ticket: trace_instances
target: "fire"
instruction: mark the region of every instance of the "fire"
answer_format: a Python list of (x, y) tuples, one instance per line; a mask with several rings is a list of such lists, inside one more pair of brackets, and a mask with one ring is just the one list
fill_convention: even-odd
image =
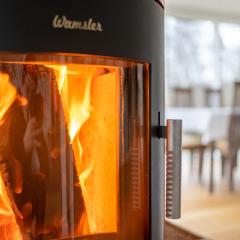
[[(91, 108), (90, 107), (90, 90), (92, 77), (95, 71), (95, 68), (90, 68), (83, 71), (80, 70), (81, 74), (78, 78), (70, 77), (69, 75), (65, 77), (65, 80), (60, 90), (63, 102), (65, 114), (67, 121), (70, 139), (74, 152), (75, 158), (75, 162), (80, 183), (85, 202), (88, 197), (88, 194), (85, 186), (85, 182), (91, 173), (93, 167), (91, 162), (85, 163), (82, 161), (83, 152), (80, 140), (78, 135), (83, 125), (88, 119), (90, 115)], [(91, 227), (91, 217), (88, 212), (88, 209), (86, 209), (86, 213), (84, 219), (82, 219), (81, 228), (80, 232), (83, 234), (89, 233), (89, 230), (88, 226)], [(60, 76), (63, 76), (64, 67)]]
[[(12, 207), (11, 202), (7, 193), (6, 187), (0, 174), (0, 227), (1, 239), (6, 240), (10, 238), (15, 240), (19, 240), (22, 239), (19, 228), (16, 222), (15, 216)], [(9, 80), (9, 76), (6, 74), (0, 73), (0, 126), (2, 122), (3, 124), (5, 114), (9, 109), (12, 104), (17, 98), (17, 91), (15, 87), (11, 84)], [(5, 231), (12, 233), (9, 235), (10, 234), (5, 235), (4, 232), (7, 232)]]
[(54, 70), (55, 70), (57, 83), (58, 85), (59, 92), (61, 92), (61, 90), (63, 87), (64, 81), (65, 83), (65, 79), (67, 76), (67, 66), (50, 65), (49, 65), (45, 65), (45, 66), (50, 68)]
[(0, 73), (0, 111), (0, 125), (4, 120), (4, 116), (5, 114), (8, 110), (17, 97), (17, 91), (15, 87), (11, 84), (9, 80), (9, 76), (6, 74)]
[(118, 151), (117, 147), (118, 141), (118, 95), (117, 86), (119, 73), (117, 68), (107, 69), (102, 67), (86, 65), (72, 65), (71, 67), (61, 66), (50, 66), (56, 73), (58, 86), (62, 101), (69, 133), (70, 141), (74, 150), (75, 162), (85, 204), (86, 213), (84, 213), (76, 231), (79, 234), (88, 234), (110, 232), (117, 232), (117, 163)]

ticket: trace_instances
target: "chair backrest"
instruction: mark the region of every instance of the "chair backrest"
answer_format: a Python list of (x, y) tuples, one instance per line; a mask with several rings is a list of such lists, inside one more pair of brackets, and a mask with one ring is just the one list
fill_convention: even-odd
[(176, 107), (189, 107), (193, 106), (193, 89), (191, 87), (187, 88), (178, 87), (174, 87), (173, 90), (173, 94), (174, 100), (173, 105)]
[(228, 135), (229, 143), (229, 147), (233, 149), (237, 149), (240, 148), (240, 114), (232, 114), (230, 117), (229, 130)]
[(208, 107), (221, 107), (223, 104), (223, 100), (222, 91), (221, 89), (205, 88), (205, 106)]
[(234, 95), (233, 104), (233, 108), (238, 110), (239, 112), (240, 106), (240, 81), (236, 82), (234, 84)]

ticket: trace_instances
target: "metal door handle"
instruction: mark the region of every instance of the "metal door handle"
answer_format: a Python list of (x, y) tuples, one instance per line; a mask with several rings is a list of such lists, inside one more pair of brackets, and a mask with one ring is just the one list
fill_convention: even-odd
[(182, 151), (182, 120), (172, 120), (168, 119), (167, 122), (167, 140), (166, 153), (167, 157), (166, 158), (166, 217), (170, 219), (177, 219), (181, 217), (181, 173)]

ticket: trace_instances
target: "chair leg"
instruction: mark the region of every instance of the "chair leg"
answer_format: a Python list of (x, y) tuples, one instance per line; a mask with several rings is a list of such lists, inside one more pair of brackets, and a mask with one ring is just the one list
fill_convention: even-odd
[(221, 169), (222, 177), (225, 177), (225, 172), (226, 158), (222, 153), (221, 156)]
[(212, 143), (210, 147), (210, 175), (209, 188), (209, 192), (212, 193), (214, 192), (214, 152), (215, 146), (214, 148), (214, 143)]
[(194, 151), (192, 148), (190, 151), (190, 173), (193, 173), (194, 167)]
[(235, 165), (235, 153), (232, 151), (230, 151), (229, 154), (229, 191), (232, 192), (234, 191), (234, 186), (233, 173)]
[(234, 156), (234, 168), (238, 167), (237, 166), (238, 152), (239, 151), (235, 151)]
[(203, 163), (204, 149), (202, 146), (199, 150), (199, 164), (198, 175), (199, 183), (202, 183), (202, 175)]

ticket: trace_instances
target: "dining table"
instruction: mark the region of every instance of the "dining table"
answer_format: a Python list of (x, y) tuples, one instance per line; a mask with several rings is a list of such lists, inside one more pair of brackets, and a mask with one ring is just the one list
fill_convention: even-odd
[(214, 108), (206, 107), (180, 107), (176, 108), (168, 107), (166, 113), (167, 119), (182, 119), (183, 124), (182, 126), (183, 134), (190, 133), (201, 134), (203, 143), (209, 143), (209, 142), (221, 139), (226, 139), (228, 136), (228, 129), (230, 120), (231, 112), (232, 114), (231, 108), (218, 107)]
[[(201, 146), (203, 146), (210, 149), (210, 166), (209, 187), (209, 191), (211, 194), (214, 190), (214, 157), (215, 145), (216, 141), (228, 139), (229, 135), (229, 131), (230, 119), (232, 112), (232, 108), (225, 108), (221, 107), (215, 108), (189, 107), (181, 108), (168, 108), (166, 112), (167, 119), (182, 119), (182, 126), (183, 138), (189, 134), (195, 134), (200, 136), (201, 142)], [(202, 162), (199, 162), (201, 170), (202, 168)], [(223, 167), (223, 172), (225, 171)]]

